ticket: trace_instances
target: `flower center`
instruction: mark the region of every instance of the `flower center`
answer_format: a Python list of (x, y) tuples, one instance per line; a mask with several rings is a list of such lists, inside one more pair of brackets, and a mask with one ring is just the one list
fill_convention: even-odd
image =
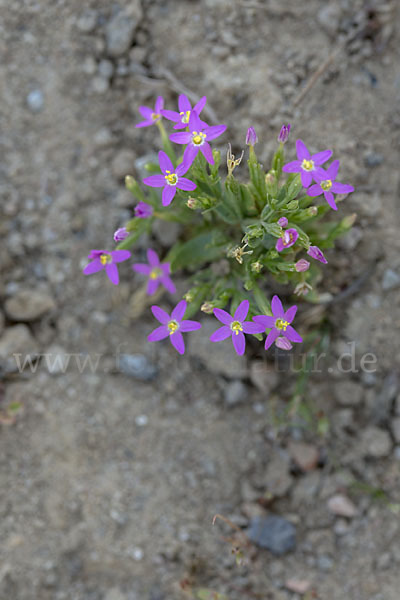
[(275, 325), (276, 329), (286, 331), (286, 329), (289, 324), (289, 322), (283, 319), (280, 318), (276, 320)]
[(179, 324), (176, 320), (172, 320), (168, 322), (167, 326), (171, 335), (176, 332), (179, 328)]
[(239, 331), (243, 331), (242, 323), (238, 321), (233, 321), (230, 326), (231, 330), (237, 335), (239, 334)]
[(157, 113), (152, 113), (151, 118), (154, 121), (158, 121), (156, 120), (160, 119), (161, 115)]
[(308, 172), (314, 170), (314, 161), (305, 159), (303, 159), (301, 167), (302, 167), (302, 169)]
[(325, 191), (329, 191), (333, 185), (331, 180), (325, 180), (321, 182), (321, 188)]
[(193, 131), (192, 136), (192, 143), (195, 145), (199, 146), (203, 144), (206, 138), (206, 134), (202, 132), (199, 132)]
[(189, 122), (190, 116), (190, 112), (192, 111), (186, 110), (188, 111), (183, 111), (179, 113), (182, 118), (182, 122), (186, 124)]
[(154, 280), (160, 277), (161, 275), (162, 274), (160, 269), (158, 268), (153, 268), (150, 273), (149, 275), (150, 279), (152, 279)]
[(100, 257), (100, 261), (102, 265), (110, 264), (112, 261), (112, 256), (109, 254), (102, 254)]
[(166, 171), (167, 175), (165, 175), (165, 179), (168, 185), (173, 185), (174, 187), (178, 181), (178, 176), (174, 173), (172, 173), (168, 170)]
[(293, 234), (289, 232), (285, 231), (282, 237), (282, 242), (285, 247), (293, 242)]

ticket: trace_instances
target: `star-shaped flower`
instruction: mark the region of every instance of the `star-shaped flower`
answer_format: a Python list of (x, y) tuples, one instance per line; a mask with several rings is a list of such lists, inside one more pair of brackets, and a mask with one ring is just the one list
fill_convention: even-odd
[(182, 355), (185, 351), (185, 345), (182, 333), (197, 330), (201, 328), (201, 324), (199, 322), (190, 320), (183, 320), (183, 317), (186, 310), (187, 304), (185, 300), (181, 300), (176, 306), (170, 315), (159, 307), (155, 305), (151, 307), (154, 316), (162, 325), (156, 328), (148, 337), (148, 341), (159, 341), (169, 336), (170, 341), (177, 351)]
[(190, 166), (193, 162), (199, 150), (201, 151), (209, 164), (214, 165), (214, 160), (211, 147), (208, 142), (218, 137), (226, 130), (226, 125), (207, 126), (200, 120), (196, 111), (192, 110), (190, 116), (188, 124), (189, 132), (180, 132), (171, 134), (170, 140), (178, 144), (188, 144), (184, 152), (183, 161)]
[(153, 187), (163, 187), (162, 198), (162, 202), (163, 206), (168, 206), (172, 201), (176, 193), (177, 188), (186, 191), (192, 191), (197, 187), (195, 183), (181, 176), (186, 173), (190, 166), (185, 160), (175, 168), (168, 156), (165, 152), (161, 151), (158, 153), (160, 168), (163, 174), (161, 175), (153, 175), (143, 179), (143, 184)]
[(302, 140), (298, 139), (296, 142), (296, 148), (298, 160), (290, 162), (283, 166), (283, 171), (290, 173), (301, 173), (301, 180), (303, 187), (308, 188), (311, 184), (313, 179), (318, 171), (319, 167), (327, 161), (332, 155), (332, 150), (327, 150), (311, 155), (307, 148)]
[(354, 191), (354, 187), (348, 184), (343, 184), (335, 181), (338, 173), (340, 162), (339, 160), (334, 160), (327, 170), (321, 168), (315, 173), (314, 177), (317, 183), (313, 185), (307, 190), (307, 194), (312, 197), (316, 197), (322, 194), (324, 194), (325, 199), (329, 205), (333, 210), (337, 210), (337, 208), (333, 194), (347, 194)]
[(217, 308), (214, 309), (214, 314), (218, 320), (225, 325), (216, 330), (210, 337), (210, 341), (215, 342), (221, 341), (231, 336), (234, 348), (238, 355), (243, 355), (245, 350), (245, 338), (244, 334), (251, 334), (260, 333), (266, 330), (264, 326), (251, 321), (245, 321), (249, 308), (249, 300), (244, 300), (238, 306), (233, 316), (232, 316), (224, 310)]
[[(174, 129), (183, 129), (187, 127), (189, 122), (190, 116), (193, 109), (199, 116), (206, 103), (206, 97), (204, 96), (197, 102), (193, 108), (189, 100), (185, 94), (181, 94), (178, 99), (179, 112), (168, 110), (163, 110), (161, 114), (167, 119), (171, 121), (175, 122)], [(206, 123), (202, 122), (204, 126), (207, 126)]]
[[(271, 328), (265, 342), (265, 349), (268, 349), (275, 340), (276, 345), (282, 349), (291, 349), (292, 345), (289, 342), (294, 342), (299, 343), (303, 341), (301, 337), (290, 324), (293, 320), (297, 311), (297, 306), (292, 306), (285, 313), (281, 301), (277, 295), (275, 295), (272, 300), (271, 305), (273, 316), (262, 315), (256, 316), (253, 319), (255, 322), (263, 327), (263, 331), (267, 328)], [(281, 339), (282, 337), (287, 339), (284, 341)]]
[(170, 270), (170, 263), (161, 263), (157, 254), (154, 250), (148, 248), (147, 255), (149, 264), (141, 263), (135, 263), (132, 267), (134, 271), (148, 276), (147, 294), (150, 295), (154, 294), (159, 287), (160, 283), (172, 294), (176, 292), (176, 288), (169, 276)]
[(138, 128), (146, 127), (153, 125), (159, 121), (162, 116), (161, 112), (164, 106), (164, 100), (162, 96), (158, 96), (156, 100), (154, 109), (146, 106), (140, 106), (139, 111), (145, 120), (135, 125)]
[(105, 269), (107, 276), (114, 285), (118, 285), (119, 281), (119, 276), (118, 269), (116, 265), (118, 263), (126, 260), (130, 258), (131, 254), (128, 250), (115, 250), (110, 252), (105, 250), (92, 250), (88, 256), (91, 261), (84, 269), (83, 272), (86, 276), (97, 272), (103, 269)]

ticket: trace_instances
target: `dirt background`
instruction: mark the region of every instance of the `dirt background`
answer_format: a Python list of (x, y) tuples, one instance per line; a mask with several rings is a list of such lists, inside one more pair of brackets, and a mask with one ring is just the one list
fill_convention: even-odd
[[(400, 501), (400, 400), (398, 383), (400, 306), (399, 176), (400, 76), (397, 2), (250, 0), (91, 1), (0, 0), (0, 147), (0, 270), (0, 447), (0, 597), (5, 600), (156, 600), (184, 598), (179, 582), (186, 578), (193, 584), (224, 592), (230, 600), (256, 598), (280, 600), (302, 597), (287, 588), (289, 579), (307, 580), (310, 597), (328, 600), (399, 600), (400, 526), (394, 504)], [(237, 360), (222, 343), (210, 349), (202, 336), (181, 360), (170, 345), (144, 343), (154, 323), (148, 312), (135, 319), (136, 291), (141, 284), (125, 262), (120, 269), (122, 284), (115, 290), (101, 274), (87, 278), (81, 275), (89, 249), (107, 246), (114, 230), (132, 214), (133, 203), (122, 182), (126, 173), (138, 174), (138, 158), (159, 148), (154, 129), (136, 130), (139, 104), (152, 104), (159, 93), (173, 109), (179, 93), (187, 89), (194, 100), (205, 93), (218, 121), (229, 125), (220, 149), (230, 140), (236, 151), (243, 147), (247, 126), (254, 125), (260, 138), (257, 152), (266, 162), (273, 152), (281, 123), (290, 121), (293, 129), (287, 153), (293, 158), (295, 138), (300, 137), (315, 151), (329, 146), (341, 160), (342, 182), (351, 182), (357, 190), (339, 206), (343, 214), (358, 213), (355, 231), (327, 256), (330, 262), (320, 289), (342, 299), (299, 323), (304, 333), (324, 317), (332, 332), (323, 371), (313, 376), (305, 398), (314, 418), (308, 423), (296, 409), (283, 419), (294, 390), (294, 378), (286, 370), (278, 374), (274, 356)], [(244, 551), (248, 563), (239, 567), (223, 537), (233, 533), (224, 523), (210, 524), (218, 512), (245, 530), (257, 516), (279, 515), (296, 526), (298, 542), (282, 557), (254, 545)], [(67, 369), (49, 368), (43, 357), (34, 371), (15, 372), (14, 352), (99, 357), (97, 368), (78, 368), (73, 357)], [(376, 355), (376, 371), (338, 372), (337, 357), (349, 348), (353, 342), (358, 363), (365, 352)], [(302, 102), (294, 108), (295, 99), (318, 67), (352, 34), (352, 40), (341, 50)], [(157, 231), (157, 244), (166, 247), (176, 233), (164, 228)], [(315, 422), (323, 413), (329, 420), (329, 432), (323, 436), (315, 432)], [(161, 301), (167, 308), (174, 302), (165, 296)], [(204, 333), (211, 327), (204, 318)]]

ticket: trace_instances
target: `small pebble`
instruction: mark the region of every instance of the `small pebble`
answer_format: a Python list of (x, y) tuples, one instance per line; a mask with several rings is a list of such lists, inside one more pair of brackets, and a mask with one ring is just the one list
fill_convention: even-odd
[(148, 423), (148, 416), (143, 414), (144, 415), (138, 415), (135, 419), (135, 421), (136, 425), (142, 427), (147, 425)]
[(77, 26), (80, 31), (84, 33), (90, 33), (94, 31), (96, 27), (98, 19), (98, 12), (95, 10), (88, 9), (79, 17), (77, 22)]
[(400, 286), (400, 275), (395, 271), (393, 269), (389, 268), (390, 269), (386, 269), (383, 275), (382, 282), (382, 287), (384, 291), (388, 291), (396, 288)]
[(104, 78), (99, 76), (95, 76), (92, 80), (92, 87), (93, 91), (99, 94), (103, 94), (104, 93), (108, 90), (109, 86), (109, 82), (108, 80)]
[(37, 113), (41, 111), (43, 109), (44, 103), (44, 98), (43, 94), (41, 90), (37, 89), (30, 92), (27, 97), (27, 104), (29, 108), (33, 113)]

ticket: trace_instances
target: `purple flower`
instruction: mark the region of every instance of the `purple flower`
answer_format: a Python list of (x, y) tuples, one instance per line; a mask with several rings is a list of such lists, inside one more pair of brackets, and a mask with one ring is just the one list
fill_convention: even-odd
[(196, 112), (192, 109), (190, 116), (188, 126), (190, 132), (180, 132), (171, 134), (170, 140), (178, 144), (188, 144), (184, 152), (183, 161), (190, 166), (193, 162), (199, 150), (201, 151), (209, 164), (214, 165), (214, 160), (211, 147), (208, 142), (220, 136), (226, 129), (226, 125), (219, 125), (210, 127), (201, 122)]
[(154, 250), (148, 249), (147, 253), (148, 263), (150, 264), (139, 263), (135, 263), (132, 267), (134, 271), (144, 274), (149, 276), (147, 288), (147, 294), (150, 295), (154, 294), (158, 288), (160, 283), (172, 294), (176, 292), (176, 288), (169, 276), (170, 270), (170, 263), (160, 263), (158, 256)]
[(332, 155), (332, 150), (327, 150), (311, 155), (310, 154), (307, 148), (302, 140), (298, 139), (296, 142), (296, 148), (298, 160), (290, 162), (283, 166), (283, 172), (295, 173), (293, 172), (301, 173), (301, 180), (302, 184), (305, 188), (309, 187), (315, 174), (318, 173), (320, 165), (326, 162)]
[(83, 272), (86, 276), (97, 272), (105, 268), (108, 277), (114, 285), (118, 285), (119, 281), (119, 275), (116, 263), (122, 262), (130, 258), (131, 254), (128, 250), (115, 250), (110, 252), (103, 250), (92, 250), (88, 256), (91, 261), (84, 269)]
[(113, 237), (115, 242), (120, 242), (125, 240), (129, 235), (128, 231), (127, 231), (126, 227), (122, 227), (122, 228), (117, 229), (114, 233)]
[(162, 309), (155, 305), (151, 307), (154, 316), (162, 325), (158, 327), (148, 335), (148, 341), (159, 341), (169, 336), (171, 343), (182, 356), (186, 350), (182, 333), (197, 330), (201, 328), (201, 324), (199, 322), (190, 320), (182, 320), (186, 310), (187, 304), (185, 300), (181, 300), (176, 306), (170, 316)]
[(141, 218), (146, 218), (150, 217), (153, 213), (153, 207), (146, 203), (142, 201), (140, 201), (136, 206), (134, 212), (136, 217)]
[(275, 248), (279, 252), (294, 245), (298, 238), (298, 234), (297, 230), (293, 228), (289, 228), (283, 233), (282, 237), (277, 240)]
[(258, 139), (255, 129), (253, 127), (249, 127), (247, 131), (246, 138), (246, 145), (250, 145), (253, 146), (257, 143)]
[(304, 272), (308, 270), (310, 266), (310, 262), (305, 259), (301, 259), (295, 263), (295, 270), (298, 272)]
[(233, 317), (224, 310), (217, 308), (214, 309), (214, 314), (218, 320), (225, 325), (216, 330), (210, 337), (210, 341), (215, 342), (221, 341), (231, 336), (234, 348), (238, 355), (243, 355), (245, 350), (245, 338), (244, 333), (250, 334), (261, 333), (265, 329), (260, 325), (250, 321), (245, 321), (249, 308), (249, 300), (244, 300), (239, 305), (235, 312)]
[(324, 264), (327, 264), (328, 262), (324, 256), (321, 250), (316, 246), (310, 246), (307, 252), (308, 255)]
[[(274, 341), (281, 349), (290, 349), (290, 348), (286, 341), (299, 343), (303, 341), (301, 337), (290, 324), (293, 320), (297, 310), (297, 306), (292, 306), (285, 313), (281, 301), (277, 295), (275, 295), (272, 300), (271, 305), (273, 316), (260, 315), (253, 318), (255, 322), (263, 327), (263, 331), (267, 328), (271, 328), (271, 331), (269, 332), (265, 342), (265, 349), (268, 349)], [(281, 339), (277, 343), (277, 338), (287, 338), (285, 342)]]
[[(143, 179), (143, 183), (152, 187), (163, 187), (162, 198), (162, 202), (163, 206), (168, 206), (172, 201), (176, 193), (177, 188), (186, 191), (191, 191), (196, 188), (196, 184), (190, 180), (182, 177), (182, 175), (186, 173), (190, 166), (190, 164), (184, 159), (182, 163), (175, 169), (171, 161), (166, 153), (161, 150), (158, 155), (160, 167), (163, 174), (161, 175), (153, 175)], [(179, 133), (178, 135), (185, 135)]]
[(164, 100), (162, 96), (158, 96), (156, 100), (154, 110), (152, 108), (145, 106), (140, 106), (139, 111), (145, 120), (135, 125), (138, 128), (145, 127), (153, 125), (161, 119), (161, 112), (163, 108), (164, 104)]
[[(206, 103), (206, 97), (204, 96), (200, 99), (198, 103), (192, 108), (191, 104), (189, 100), (185, 94), (181, 94), (178, 99), (179, 112), (167, 110), (162, 110), (161, 113), (165, 118), (171, 121), (175, 122), (174, 129), (182, 129), (187, 127), (189, 122), (190, 116), (193, 109), (199, 116)], [(202, 122), (203, 126), (207, 126), (206, 123)]]
[(276, 223), (282, 227), (286, 227), (288, 224), (288, 219), (285, 217), (281, 217)]
[(280, 132), (277, 139), (278, 142), (284, 143), (288, 140), (291, 127), (291, 125), (289, 124), (287, 125), (282, 125)]
[(334, 210), (338, 210), (335, 202), (333, 193), (342, 194), (347, 194), (354, 191), (354, 187), (350, 185), (337, 182), (335, 180), (337, 176), (340, 162), (339, 160), (334, 160), (326, 171), (321, 168), (315, 173), (314, 177), (317, 183), (313, 185), (307, 190), (307, 194), (312, 197), (320, 196), (323, 193), (328, 204)]

